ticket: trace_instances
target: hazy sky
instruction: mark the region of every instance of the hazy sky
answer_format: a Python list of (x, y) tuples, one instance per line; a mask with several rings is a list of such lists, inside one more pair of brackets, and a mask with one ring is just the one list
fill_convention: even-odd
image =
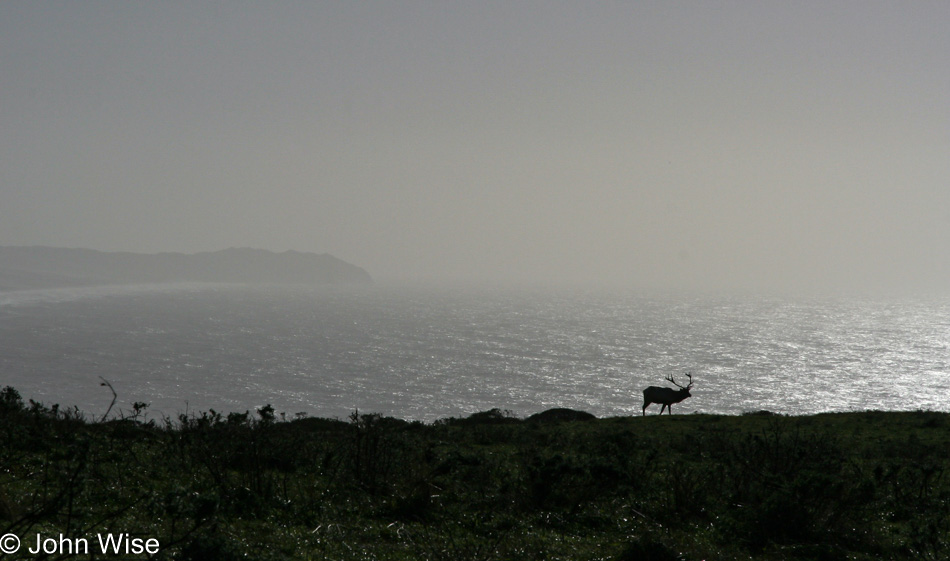
[(950, 2), (565, 2), (288, 2), (10, 1), (0, 3), (0, 245), (45, 245), (146, 252), (192, 252), (237, 247), (326, 252), (366, 268), (376, 279), (595, 282), (647, 285), (746, 286), (950, 281)]

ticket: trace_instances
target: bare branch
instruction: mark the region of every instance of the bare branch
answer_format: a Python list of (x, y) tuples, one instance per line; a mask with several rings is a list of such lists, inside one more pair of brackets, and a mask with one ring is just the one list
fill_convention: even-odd
[(105, 421), (114, 405), (117, 399), (117, 394), (114, 389), (110, 382), (109, 382), (100, 376), (100, 380), (102, 380), (101, 386), (107, 386), (114, 396), (108, 408), (101, 418), (99, 422)]

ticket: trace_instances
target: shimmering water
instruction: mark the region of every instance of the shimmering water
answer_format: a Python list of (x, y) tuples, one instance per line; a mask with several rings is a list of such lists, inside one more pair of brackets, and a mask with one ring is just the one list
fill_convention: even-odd
[(762, 409), (791, 414), (870, 409), (897, 410), (921, 409), (950, 410), (950, 302), (843, 300), (790, 301), (774, 299), (647, 299), (631, 295), (599, 293), (532, 293), (512, 291), (430, 291), (399, 289), (321, 290), (184, 284), (176, 287), (115, 287), (0, 293), (0, 385), (13, 385), (25, 396), (49, 404), (75, 405), (93, 416), (104, 412), (112, 397), (98, 377), (109, 380), (119, 394), (119, 408), (128, 411), (134, 401), (148, 402), (153, 416), (208, 410), (243, 411), (269, 403), (281, 412), (344, 418), (355, 409), (423, 421), (499, 407), (523, 416), (552, 407), (574, 407), (602, 416), (639, 414), (644, 386), (665, 384), (666, 375), (693, 372), (693, 398), (674, 406), (676, 414), (696, 411), (733, 414)]

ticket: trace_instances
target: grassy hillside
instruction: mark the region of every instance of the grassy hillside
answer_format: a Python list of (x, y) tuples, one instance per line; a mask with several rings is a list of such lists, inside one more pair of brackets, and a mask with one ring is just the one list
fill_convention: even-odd
[[(355, 413), (347, 421), (310, 418), (285, 420), (268, 407), (253, 414), (217, 414), (148, 420), (145, 405), (107, 422), (87, 422), (78, 411), (23, 402), (12, 387), (0, 393), (0, 534), (15, 533), (27, 547), (39, 535), (76, 539), (109, 532), (159, 539), (159, 552), (123, 558), (203, 560), (441, 559), (450, 560), (509, 559), (697, 560), (706, 559), (945, 559), (950, 557), (950, 415), (930, 412), (826, 414), (806, 417), (681, 415), (560, 421), (558, 415), (518, 421), (497, 410), (426, 425)], [(38, 558), (69, 558), (59, 551)]]

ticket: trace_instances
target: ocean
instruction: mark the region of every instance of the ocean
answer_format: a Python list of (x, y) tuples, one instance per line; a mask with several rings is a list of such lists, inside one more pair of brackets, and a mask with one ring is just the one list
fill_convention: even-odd
[(214, 410), (222, 413), (252, 411), (268, 403), (291, 419), (299, 414), (345, 419), (353, 410), (427, 422), (497, 408), (522, 417), (554, 407), (578, 409), (602, 416), (641, 415), (643, 387), (666, 384), (669, 374), (685, 386), (688, 371), (694, 382), (691, 398), (673, 406), (674, 414), (700, 413), (734, 414), (763, 410), (786, 414), (863, 410), (950, 410), (950, 300), (921, 300), (733, 298), (650, 298), (624, 292), (418, 289), (381, 287), (341, 288), (263, 287), (209, 284), (184, 284), (0, 292), (0, 386), (14, 386), (23, 396), (49, 405), (76, 406), (92, 419), (104, 414), (113, 396), (101, 379), (109, 380), (119, 397), (112, 414), (129, 414), (134, 402), (147, 402), (149, 419)]

